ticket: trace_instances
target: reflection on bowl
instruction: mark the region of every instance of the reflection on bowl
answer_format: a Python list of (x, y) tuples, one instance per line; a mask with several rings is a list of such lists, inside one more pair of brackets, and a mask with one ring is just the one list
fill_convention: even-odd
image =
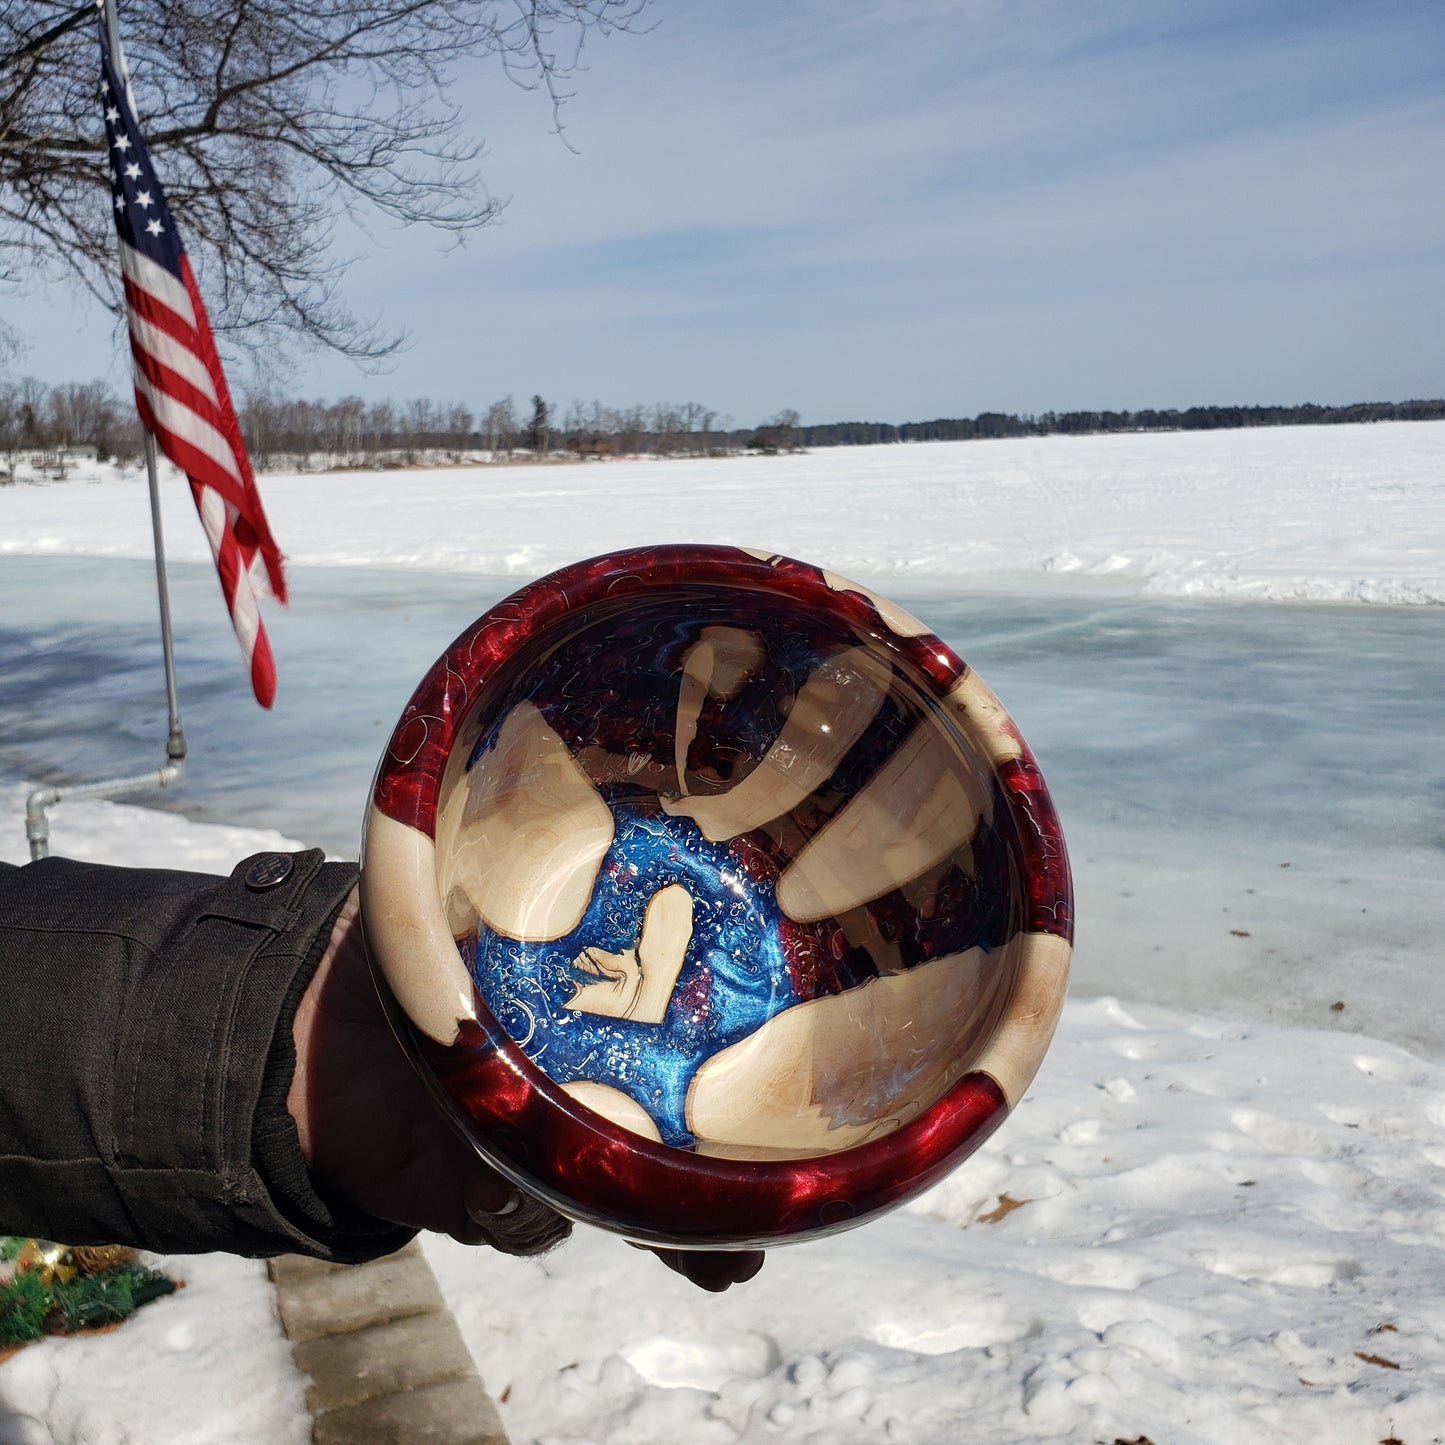
[(844, 579), (788, 559), (722, 547), (667, 546), (581, 562), (525, 588), (478, 619), (431, 669), (402, 715), (380, 765), (363, 843), (362, 900), (368, 944), (399, 1033), (438, 1099), (493, 1166), (567, 1213), (647, 1242), (709, 1248), (777, 1243), (852, 1225), (927, 1188), (990, 1134), (1032, 1079), (1062, 1006), (1073, 921), (1068, 868), (1058, 823), (1032, 757), (995, 697), (947, 647), (903, 611)]

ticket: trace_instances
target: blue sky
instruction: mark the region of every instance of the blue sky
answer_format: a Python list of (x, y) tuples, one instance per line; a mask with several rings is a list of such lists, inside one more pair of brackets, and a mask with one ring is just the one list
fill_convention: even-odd
[[(589, 43), (559, 143), (545, 101), (483, 71), (462, 78), (461, 92), (488, 147), (487, 182), (509, 204), (502, 221), (451, 252), (423, 231), (375, 230), (346, 287), (352, 305), (413, 337), (389, 373), (369, 377), (335, 358), (302, 358), (286, 383), (305, 396), (433, 396), (481, 409), (504, 393), (617, 403), (699, 400), (745, 426), (788, 406), (810, 421), (919, 419), (976, 412), (1445, 396), (1445, 7), (1436, 0), (1251, 0), (726, 0), (654, 0), (648, 32)], [(52, 381), (103, 374), (112, 347), (107, 323), (60, 295), (0, 305), (32, 340), (21, 367)]]

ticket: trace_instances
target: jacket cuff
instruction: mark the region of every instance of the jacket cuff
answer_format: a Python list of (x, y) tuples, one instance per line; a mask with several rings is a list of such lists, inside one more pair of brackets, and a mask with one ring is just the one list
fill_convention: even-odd
[[(280, 1003), (275, 1030), (265, 1063), (253, 1126), (253, 1161), (282, 1219), (306, 1236), (312, 1247), (292, 1250), (342, 1262), (357, 1262), (395, 1251), (408, 1241), (416, 1231), (375, 1218), (319, 1191), (314, 1185), (301, 1150), (296, 1125), (286, 1105), (297, 1062), (293, 1025), (301, 1000), (326, 951), (334, 925), (358, 876), (354, 865), (323, 864), (313, 887), (327, 912)], [(254, 868), (279, 855), (265, 855), (245, 861), (238, 870)]]
[(353, 864), (326, 864), (320, 851), (256, 854), (225, 879), (205, 874), (106, 867), (56, 858), (18, 868), (0, 865), (0, 988), (7, 1000), (7, 1038), (0, 1065), (0, 1227), (73, 1243), (128, 1243), (161, 1253), (228, 1252), (262, 1257), (292, 1250), (345, 1263), (376, 1257), (398, 1248), (414, 1231), (336, 1207), (313, 1190), (285, 1102), (295, 1064), (291, 1033), (297, 1006), (358, 872)]

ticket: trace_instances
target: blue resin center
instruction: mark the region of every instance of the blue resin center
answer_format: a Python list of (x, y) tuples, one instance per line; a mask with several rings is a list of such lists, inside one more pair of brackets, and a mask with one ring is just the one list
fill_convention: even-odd
[[(695, 1141), (685, 1122), (686, 1089), (705, 1059), (747, 1035), (798, 999), (782, 949), (773, 883), (748, 876), (725, 844), (708, 843), (691, 820), (614, 804), (615, 832), (587, 909), (575, 931), (546, 943), (523, 942), (497, 934), (482, 924), (464, 952), (481, 995), (500, 1024), (537, 1066), (560, 1085), (580, 1081), (610, 1085), (633, 1098), (655, 1120), (665, 1144), (689, 1148)], [(593, 977), (573, 964), (588, 948), (619, 953), (638, 947), (648, 902), (661, 890), (677, 883), (694, 899), (692, 936), (661, 1024), (570, 1010), (564, 1005)]]

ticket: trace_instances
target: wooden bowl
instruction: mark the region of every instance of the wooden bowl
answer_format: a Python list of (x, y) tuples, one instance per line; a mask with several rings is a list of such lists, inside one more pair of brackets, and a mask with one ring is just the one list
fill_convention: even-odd
[(432, 667), (401, 716), (379, 768), (363, 840), (362, 905), (368, 948), (400, 1036), (438, 1099), (491, 1165), (564, 1212), (646, 1243), (719, 1248), (769, 1245), (850, 1227), (930, 1186), (989, 1135), (1031, 1082), (1062, 1008), (1072, 933), (1071, 884), (1062, 836), (1039, 769), (999, 701), (952, 651), (900, 608), (833, 574), (785, 558), (725, 547), (661, 546), (583, 561), (529, 585), (482, 616)]

